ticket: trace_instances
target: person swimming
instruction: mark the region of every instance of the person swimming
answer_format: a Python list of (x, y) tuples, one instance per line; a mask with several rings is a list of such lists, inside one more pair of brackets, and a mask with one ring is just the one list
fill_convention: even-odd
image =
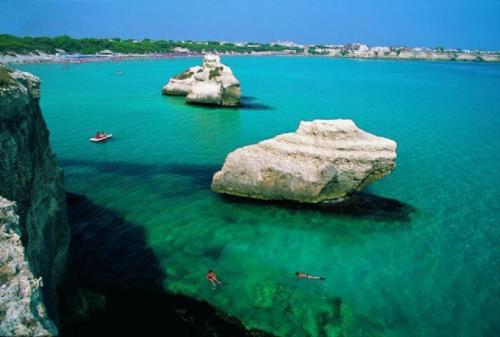
[(314, 276), (306, 273), (300, 272), (296, 272), (296, 278), (299, 279), (304, 279), (304, 278), (316, 280), (325, 280), (325, 278), (317, 276)]
[(210, 282), (211, 282), (214, 287), (216, 288), (218, 284), (222, 284), (223, 283), (219, 280), (218, 279), (216, 273), (211, 270), (209, 270), (206, 274), (206, 279)]

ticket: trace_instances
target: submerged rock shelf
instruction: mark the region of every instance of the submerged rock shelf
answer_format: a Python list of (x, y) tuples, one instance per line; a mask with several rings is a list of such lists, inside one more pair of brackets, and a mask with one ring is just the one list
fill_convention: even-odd
[(168, 276), (163, 271), (154, 253), (148, 245), (142, 227), (126, 221), (112, 210), (97, 206), (84, 196), (68, 193), (68, 212), (72, 235), (72, 242), (70, 247), (71, 265), (71, 272), (76, 278), (79, 285), (94, 292), (104, 295), (106, 302), (105, 306), (84, 319), (65, 321), (68, 317), (62, 317), (63, 323), (62, 332), (63, 336), (102, 335), (111, 334), (123, 336), (154, 335), (163, 330), (167, 334), (175, 332), (175, 336), (183, 336), (272, 337), (273, 335), (257, 329), (247, 329), (237, 318), (229, 316), (205, 302), (184, 296), (166, 293), (163, 282), (168, 282)]

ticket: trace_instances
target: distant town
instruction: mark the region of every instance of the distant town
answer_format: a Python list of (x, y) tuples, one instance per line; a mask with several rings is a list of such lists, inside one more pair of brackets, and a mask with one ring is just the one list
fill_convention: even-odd
[(276, 41), (268, 43), (247, 42), (207, 41), (203, 42), (141, 39), (143, 40), (114, 38), (108, 39), (97, 39), (91, 38), (75, 39), (68, 36), (51, 37), (20, 37), (4, 34), (0, 36), (0, 63), (49, 63), (53, 62), (68, 63), (76, 63), (96, 61), (141, 58), (164, 58), (184, 56), (195, 56), (207, 53), (213, 53), (223, 55), (296, 55), (348, 58), (377, 59), (425, 60), (484, 62), (500, 62), (500, 51), (486, 51), (462, 49), (448, 49), (441, 47), (430, 48), (426, 47), (380, 46), (371, 46), (362, 43), (334, 44), (321, 45), (315, 44), (301, 44), (290, 41)]

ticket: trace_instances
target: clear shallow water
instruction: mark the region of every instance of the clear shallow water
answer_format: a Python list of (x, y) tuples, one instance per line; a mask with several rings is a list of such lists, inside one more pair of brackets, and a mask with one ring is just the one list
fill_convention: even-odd
[[(500, 330), (500, 250), (500, 172), (500, 65), (432, 62), (360, 61), (319, 58), (235, 57), (225, 59), (242, 83), (245, 108), (227, 110), (186, 105), (181, 98), (161, 97), (160, 90), (169, 77), (200, 61), (191, 59), (74, 65), (31, 65), (21, 67), (42, 77), (42, 108), (51, 133), (51, 143), (65, 172), (67, 190), (87, 195), (94, 203), (120, 214), (124, 219), (145, 230), (147, 242), (167, 275), (166, 289), (203, 299), (242, 319), (247, 326), (265, 329), (284, 336), (490, 336)], [(351, 118), (364, 130), (398, 141), (398, 167), (391, 175), (370, 186), (368, 192), (401, 201), (415, 209), (409, 216), (356, 216), (223, 199), (208, 190), (212, 173), (220, 167), (228, 151), (297, 128), (299, 121), (317, 118)], [(228, 284), (215, 292), (207, 285), (203, 274), (211, 267)], [(87, 139), (97, 130), (111, 131), (115, 136), (108, 144), (90, 144)], [(326, 282), (295, 281), (295, 270), (326, 276)], [(114, 75), (119, 68), (123, 76)]]

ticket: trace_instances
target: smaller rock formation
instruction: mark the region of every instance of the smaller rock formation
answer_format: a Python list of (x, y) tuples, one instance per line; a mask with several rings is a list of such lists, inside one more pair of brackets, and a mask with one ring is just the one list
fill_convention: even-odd
[(233, 74), (229, 67), (220, 63), (220, 58), (216, 55), (206, 54), (203, 60), (203, 66), (195, 66), (188, 69), (182, 73), (170, 79), (167, 85), (163, 87), (162, 93), (166, 95), (173, 95), (186, 96), (186, 101), (190, 103), (226, 106), (238, 106), (240, 98), (240, 84)]
[(386, 176), (395, 168), (396, 150), (396, 142), (370, 134), (358, 128), (352, 120), (315, 120), (311, 122), (301, 122), (296, 133), (287, 133), (259, 143), (237, 149), (228, 155), (221, 170), (214, 175), (211, 187), (215, 192), (266, 200), (290, 200), (309, 203), (343, 199), (352, 192), (360, 190), (372, 182)]
[(0, 314), (0, 336), (51, 336), (58, 335), (56, 327), (49, 317), (42, 299), (41, 287), (43, 283), (42, 278), (35, 278), (29, 267), (24, 248), (20, 238), (21, 230), (17, 213), (15, 203), (0, 197)]

